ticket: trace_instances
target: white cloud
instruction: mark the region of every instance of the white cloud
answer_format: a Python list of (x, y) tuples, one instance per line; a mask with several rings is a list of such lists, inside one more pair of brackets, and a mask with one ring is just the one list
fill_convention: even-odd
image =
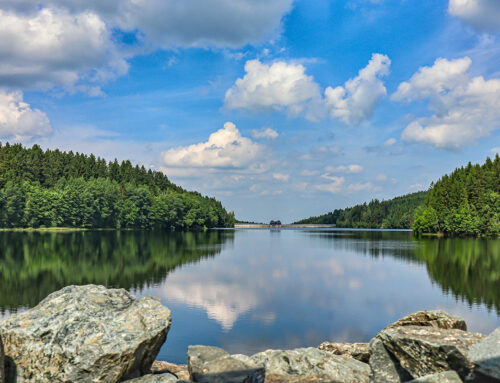
[(384, 142), (384, 146), (392, 146), (396, 144), (397, 142), (398, 141), (394, 138), (390, 138)]
[(310, 177), (316, 176), (320, 174), (320, 172), (316, 170), (306, 170), (308, 169), (304, 170), (300, 173), (301, 176)]
[[(106, 79), (115, 74), (124, 74), (129, 68), (112, 43), (110, 33), (105, 24), (97, 15), (89, 12), (74, 14), (58, 9), (43, 8), (33, 13), (23, 14), (0, 10), (0, 85), (8, 86), (35, 87), (49, 87), (56, 85), (71, 87), (85, 75), (87, 79), (96, 80)], [(95, 86), (85, 89), (95, 94), (98, 90)]]
[[(213, 0), (209, 2), (202, 0), (179, 1), (173, 0), (128, 0), (114, 1), (92, 0), (44, 0), (43, 5), (67, 10), (73, 13), (91, 12), (97, 14), (112, 28), (117, 28), (129, 32), (136, 33), (139, 38), (149, 44), (163, 48), (195, 46), (239, 47), (246, 44), (260, 42), (273, 37), (279, 32), (282, 17), (292, 8), (293, 0), (278, 0), (271, 2), (264, 0)], [(39, 3), (31, 0), (0, 0), (0, 7), (26, 13), (34, 12), (38, 9)]]
[(497, 0), (449, 0), (448, 11), (451, 15), (459, 18), (478, 29), (483, 30), (491, 30), (495, 31), (500, 29), (500, 2)]
[(358, 125), (365, 119), (371, 116), (375, 107), (386, 94), (386, 90), (380, 77), (389, 74), (390, 60), (386, 55), (373, 54), (367, 66), (359, 71), (358, 76), (347, 81), (344, 86), (339, 86), (335, 88), (327, 87), (322, 98), (319, 86), (312, 76), (306, 75), (304, 66), (298, 63), (276, 62), (269, 64), (262, 63), (258, 60), (247, 61), (245, 65), (245, 76), (236, 80), (235, 84), (225, 93), (225, 104), (230, 109), (244, 109), (256, 111), (274, 110), (287, 112), (289, 116), (296, 117), (302, 114), (306, 118), (313, 121), (321, 120), (329, 114), (331, 118), (339, 119), (349, 125)]
[(182, 169), (187, 168), (198, 169), (202, 168), (221, 169), (246, 169), (252, 166), (262, 153), (262, 147), (248, 138), (241, 136), (240, 132), (232, 122), (226, 122), (223, 128), (210, 135), (208, 141), (183, 147), (172, 148), (162, 153), (162, 160), (164, 165), (168, 168), (175, 168)]
[(277, 131), (271, 128), (267, 127), (268, 128), (264, 127), (260, 129), (255, 129), (251, 131), (251, 134), (253, 138), (260, 139), (274, 139), (278, 137), (279, 135)]
[(290, 176), (289, 174), (279, 173), (273, 173), (273, 175), (272, 175), (274, 179), (279, 181), (283, 181), (285, 182), (289, 180)]
[(375, 181), (381, 182), (385, 181), (389, 178), (388, 177), (386, 174), (382, 173), (381, 173), (377, 175), (375, 179), (377, 180)]
[(482, 76), (471, 78), (468, 73), (471, 62), (470, 58), (466, 57), (457, 60), (437, 59), (432, 67), (421, 67), (409, 81), (400, 84), (397, 91), (392, 95), (392, 99), (400, 101), (410, 101), (422, 99), (428, 99), (430, 109), (434, 112), (433, 116), (418, 118), (412, 121), (402, 133), (402, 138), (407, 141), (415, 141), (425, 143), (441, 149), (457, 150), (474, 143), (477, 139), (489, 136), (491, 132), (500, 127), (500, 79), (485, 80)]
[(499, 154), (500, 156), (500, 147), (495, 147), (497, 148), (493, 148), (492, 147), (491, 152), (495, 154)]
[(367, 183), (357, 183), (348, 185), (347, 189), (350, 191), (357, 192), (366, 190), (370, 190), (374, 189), (374, 185), (370, 182), (365, 182)]
[(333, 181), (332, 182), (327, 184), (323, 184), (315, 185), (314, 188), (318, 190), (328, 192), (334, 194), (338, 193), (340, 192), (345, 181), (345, 177), (332, 177), (328, 178)]
[(292, 116), (297, 116), (305, 110), (308, 104), (320, 98), (319, 87), (311, 76), (305, 75), (305, 68), (301, 65), (278, 62), (268, 65), (262, 63), (258, 60), (251, 60), (246, 62), (245, 67), (246, 74), (243, 78), (237, 79), (235, 85), (226, 92), (225, 99), (226, 106), (230, 109), (269, 110), (284, 110)]
[(45, 113), (37, 109), (31, 109), (30, 104), (23, 102), (23, 95), (21, 91), (7, 92), (0, 89), (0, 137), (10, 140), (19, 141), (28, 141), (36, 138), (50, 135), (53, 131), (49, 120)]
[(409, 190), (415, 191), (422, 190), (424, 189), (424, 185), (419, 183), (415, 183), (417, 184), (413, 184), (408, 187)]
[(391, 61), (386, 55), (377, 54), (373, 54), (367, 66), (359, 71), (358, 76), (346, 82), (343, 88), (341, 85), (335, 88), (329, 87), (325, 89), (325, 97), (326, 105), (332, 118), (338, 118), (350, 125), (357, 125), (362, 121), (372, 115), (374, 109), (383, 97), (387, 95), (386, 89), (380, 77), (388, 74)]
[(346, 166), (342, 165), (336, 167), (332, 166), (329, 166), (325, 167), (325, 171), (329, 173), (348, 173), (346, 174), (353, 173), (358, 173), (362, 171), (363, 170), (363, 166), (355, 164), (351, 164)]

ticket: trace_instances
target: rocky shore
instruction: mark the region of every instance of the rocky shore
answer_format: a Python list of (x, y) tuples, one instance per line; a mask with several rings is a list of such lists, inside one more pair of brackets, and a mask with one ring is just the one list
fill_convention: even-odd
[(488, 335), (467, 332), (465, 320), (442, 311), (421, 311), (403, 318), (381, 330), (369, 343), (323, 343), (317, 347), (301, 348), (289, 350), (268, 350), (252, 355), (230, 354), (221, 348), (198, 345), (188, 346), (186, 366), (154, 361), (167, 336), (171, 323), (170, 311), (157, 299), (150, 297), (138, 299), (122, 289), (107, 289), (102, 286), (89, 285), (85, 286), (69, 286), (50, 295), (33, 309), (9, 317), (0, 322), (0, 383), (49, 382), (110, 382), (151, 383), (155, 382), (254, 383), (316, 382), (325, 383), (382, 383), (419, 382), (423, 383), (500, 382), (500, 328)]

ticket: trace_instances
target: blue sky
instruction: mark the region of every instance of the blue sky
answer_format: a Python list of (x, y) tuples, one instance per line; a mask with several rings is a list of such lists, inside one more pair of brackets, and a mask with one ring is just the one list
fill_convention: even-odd
[(109, 159), (127, 159), (164, 172), (177, 184), (218, 198), (241, 219), (265, 221), (272, 219), (290, 221), (377, 198), (384, 199), (424, 189), (443, 174), (469, 162), (482, 162), (500, 150), (500, 3), (496, 0), (353, 0), (343, 1), (187, 0), (180, 2), (165, 0), (125, 0), (120, 2), (97, 0), (0, 0), (0, 140), (96, 154)]

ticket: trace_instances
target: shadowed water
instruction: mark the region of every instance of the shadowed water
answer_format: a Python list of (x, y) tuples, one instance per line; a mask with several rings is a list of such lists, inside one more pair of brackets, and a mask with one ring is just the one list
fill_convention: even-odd
[(339, 230), (219, 230), (202, 233), (125, 232), (106, 231), (96, 232), (44, 233), (0, 232), (0, 317), (35, 305), (48, 294), (70, 284), (101, 284), (111, 287), (124, 287), (139, 296), (150, 295), (158, 296), (172, 310), (173, 324), (166, 343), (160, 352), (159, 359), (184, 363), (188, 344), (205, 344), (221, 346), (231, 352), (249, 354), (269, 348), (283, 348), (315, 346), (324, 341), (367, 341), (388, 324), (409, 313), (424, 309), (442, 309), (466, 318), (471, 331), (489, 332), (500, 324), (500, 239), (418, 239), (406, 231)]

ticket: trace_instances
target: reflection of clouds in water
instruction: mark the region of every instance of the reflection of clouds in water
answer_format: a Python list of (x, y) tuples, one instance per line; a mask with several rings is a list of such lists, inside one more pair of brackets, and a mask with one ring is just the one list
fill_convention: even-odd
[(164, 299), (182, 302), (190, 306), (194, 306), (204, 309), (210, 318), (219, 322), (224, 330), (230, 330), (240, 315), (241, 315), (256, 307), (258, 302), (258, 297), (256, 293), (243, 288), (238, 284), (229, 282), (227, 283), (211, 280), (204, 279), (203, 276), (183, 275), (175, 274), (167, 280), (166, 284), (158, 290), (159, 295)]

